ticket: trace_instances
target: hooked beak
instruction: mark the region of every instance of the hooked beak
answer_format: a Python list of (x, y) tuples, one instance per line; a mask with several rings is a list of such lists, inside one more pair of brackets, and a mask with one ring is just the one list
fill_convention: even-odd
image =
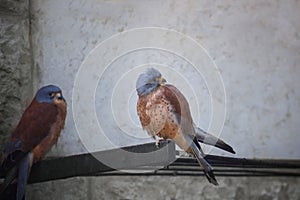
[(159, 78), (159, 83), (160, 85), (164, 85), (166, 83), (166, 79), (165, 79), (162, 77)]
[(56, 93), (56, 98), (59, 100), (64, 100), (65, 102), (65, 100), (60, 92), (58, 93)]

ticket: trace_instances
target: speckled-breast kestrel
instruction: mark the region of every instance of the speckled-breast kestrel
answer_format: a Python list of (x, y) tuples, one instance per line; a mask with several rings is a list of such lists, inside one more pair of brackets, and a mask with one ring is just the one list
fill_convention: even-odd
[(166, 81), (158, 70), (151, 68), (139, 76), (136, 85), (136, 89), (138, 94), (137, 111), (139, 117), (143, 128), (155, 139), (156, 136), (165, 139), (172, 139), (179, 147), (195, 156), (210, 183), (218, 185), (213, 172), (212, 168), (209, 163), (205, 160), (203, 152), (198, 141), (217, 147), (230, 152), (235, 153), (231, 147), (223, 141), (197, 127), (194, 126), (193, 120), (190, 111), (189, 105), (183, 94), (174, 86), (166, 83)]
[(66, 102), (62, 95), (62, 90), (58, 87), (53, 85), (49, 85), (39, 89), (31, 103), (22, 116), (16, 128), (12, 133), (8, 141), (4, 150), (4, 157), (1, 166), (1, 173), (7, 177), (0, 189), (0, 196), (15, 178), (17, 182), (16, 194), (13, 195), (19, 200), (26, 198), (25, 197), (25, 189), (32, 164), (42, 159), (55, 143), (56, 144), (61, 131), (64, 127), (67, 109)]

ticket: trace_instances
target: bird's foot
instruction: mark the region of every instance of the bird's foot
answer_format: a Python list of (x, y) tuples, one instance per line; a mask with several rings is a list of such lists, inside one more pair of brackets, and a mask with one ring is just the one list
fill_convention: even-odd
[(160, 148), (160, 144), (162, 141), (166, 141), (164, 139), (160, 138), (161, 139), (156, 139), (155, 142), (155, 146), (158, 148)]

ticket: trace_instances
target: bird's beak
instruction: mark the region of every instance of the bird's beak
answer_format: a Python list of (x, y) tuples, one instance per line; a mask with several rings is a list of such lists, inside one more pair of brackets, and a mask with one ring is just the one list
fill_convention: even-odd
[(160, 77), (159, 80), (160, 85), (164, 85), (166, 83), (166, 79), (165, 79), (162, 77)]
[(61, 93), (59, 92), (60, 93), (56, 93), (56, 98), (60, 100), (64, 100), (64, 99)]

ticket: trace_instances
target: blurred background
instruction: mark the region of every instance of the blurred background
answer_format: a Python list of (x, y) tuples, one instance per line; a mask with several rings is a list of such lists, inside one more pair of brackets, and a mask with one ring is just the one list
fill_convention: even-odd
[[(0, 144), (2, 150), (6, 140), (38, 88), (47, 84), (55, 84), (60, 86), (68, 103), (68, 114), (65, 128), (57, 145), (53, 147), (49, 156), (64, 156), (137, 144), (141, 144), (152, 141), (140, 126), (135, 108), (137, 97), (135, 91), (135, 82), (139, 74), (149, 67), (154, 67), (160, 70), (167, 81), (180, 89), (188, 99), (194, 120), (196, 124), (228, 142), (236, 151), (235, 157), (277, 159), (300, 159), (300, 130), (299, 125), (300, 113), (300, 67), (300, 2), (296, 0), (283, 1), (147, 1), (91, 0), (87, 1), (73, 0), (26, 1), (4, 0), (0, 2), (0, 94)], [(29, 185), (27, 191), (27, 199), (199, 199), (300, 199), (299, 177), (217, 177), (220, 187), (211, 186), (204, 177), (148, 176), (124, 176), (76, 178)], [(205, 153), (228, 156), (232, 155), (204, 146)], [(90, 118), (94, 111), (96, 119)]]

